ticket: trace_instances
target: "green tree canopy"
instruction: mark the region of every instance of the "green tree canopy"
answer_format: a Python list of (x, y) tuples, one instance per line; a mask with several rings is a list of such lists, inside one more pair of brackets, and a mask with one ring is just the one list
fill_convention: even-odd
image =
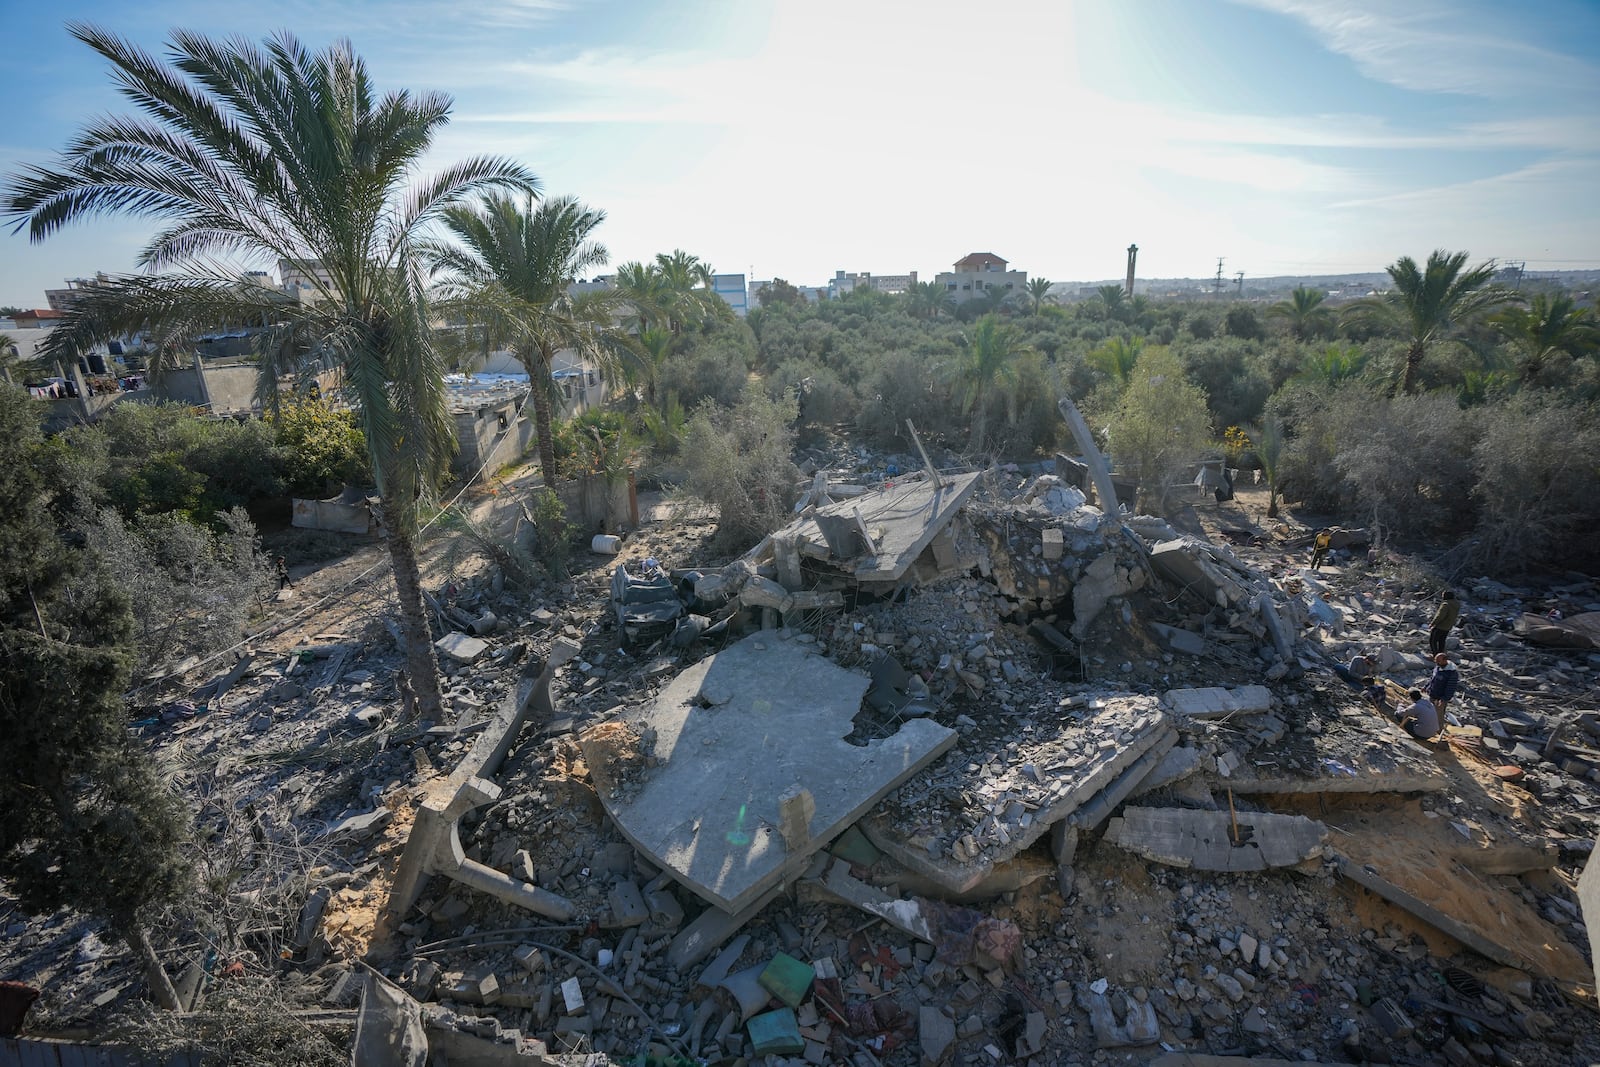
[(1346, 315), (1351, 323), (1374, 326), (1406, 341), (1403, 369), (1396, 386), (1397, 393), (1409, 393), (1417, 390), (1422, 362), (1434, 345), (1451, 340), (1456, 330), (1475, 321), (1495, 307), (1510, 300), (1511, 293), (1491, 283), (1495, 266), (1487, 262), (1468, 268), (1468, 252), (1433, 251), (1422, 268), (1410, 256), (1402, 257), (1387, 269), (1393, 286), (1387, 293), (1352, 304)]
[[(451, 99), (440, 93), (379, 92), (347, 41), (313, 54), (287, 33), (256, 46), (244, 40), (217, 41), (184, 30), (172, 33), (167, 63), (99, 28), (74, 22), (69, 31), (111, 62), (119, 89), (140, 114), (91, 119), (54, 164), (26, 166), (7, 182), (3, 211), (39, 242), (71, 222), (124, 213), (166, 222), (139, 255), (141, 266), (168, 274), (115, 280), (89, 288), (46, 342), (47, 355), (72, 358), (92, 345), (140, 328), (157, 339), (157, 361), (190, 351), (192, 338), (220, 323), (269, 322), (261, 340), (261, 395), (274, 404), (279, 376), (312, 366), (338, 368), (357, 408), (384, 514), (411, 677), (423, 716), (442, 715), (436, 664), (423, 606), (415, 549), (417, 505), (431, 494), (455, 447), (440, 359), (434, 347), (416, 240), (447, 206), (474, 192), (506, 186), (532, 191), (537, 180), (522, 166), (492, 157), (471, 158), (416, 181), (433, 134), (448, 121)], [(310, 280), (311, 290), (295, 301), (268, 287), (243, 282), (224, 263), (228, 256), (289, 262)]]

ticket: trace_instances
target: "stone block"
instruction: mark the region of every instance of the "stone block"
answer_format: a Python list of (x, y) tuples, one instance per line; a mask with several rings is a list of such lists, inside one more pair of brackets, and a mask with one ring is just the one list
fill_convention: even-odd
[(1166, 695), (1166, 701), (1176, 714), (1199, 719), (1216, 718), (1230, 715), (1263, 713), (1270, 710), (1272, 701), (1271, 692), (1266, 686), (1250, 685), (1231, 689), (1215, 687), (1169, 690)]
[(439, 654), (459, 664), (468, 665), (474, 663), (487, 653), (489, 649), (487, 642), (458, 631), (446, 635), (435, 642), (435, 648)]
[(797, 1019), (793, 1009), (783, 1008), (753, 1016), (746, 1026), (756, 1055), (797, 1055), (804, 1052), (805, 1042), (799, 1032)]

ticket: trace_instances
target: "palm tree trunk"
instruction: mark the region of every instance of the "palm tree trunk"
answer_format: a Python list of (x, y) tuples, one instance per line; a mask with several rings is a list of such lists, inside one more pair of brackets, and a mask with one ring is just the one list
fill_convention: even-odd
[(416, 555), (414, 533), (409, 527), (396, 523), (388, 527), (387, 537), (400, 612), (400, 629), (405, 641), (406, 669), (415, 696), (417, 716), (438, 723), (442, 718), (442, 700), (438, 672), (438, 665), (422, 598), (420, 573)]
[(145, 929), (136, 923), (132, 923), (121, 932), (123, 937), (136, 952), (144, 964), (152, 998), (163, 1010), (178, 1011), (180, 1007), (176, 991), (157, 955)]
[(553, 415), (550, 400), (551, 364), (549, 356), (542, 351), (537, 354), (538, 366), (530, 369), (530, 386), (533, 390), (533, 405), (541, 468), (545, 487), (551, 490), (556, 488), (557, 479), (553, 440)]
[(1407, 349), (1405, 359), (1405, 365), (1398, 393), (1403, 394), (1409, 394), (1414, 392), (1418, 370), (1425, 352), (1424, 346), (1419, 342), (1413, 342)]

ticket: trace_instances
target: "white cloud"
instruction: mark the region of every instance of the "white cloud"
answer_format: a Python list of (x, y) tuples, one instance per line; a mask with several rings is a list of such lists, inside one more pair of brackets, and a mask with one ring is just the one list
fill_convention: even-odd
[(1387, 0), (1238, 0), (1246, 4), (1297, 19), (1313, 30), (1332, 51), (1352, 59), (1366, 76), (1409, 90), (1458, 93), (1492, 99), (1531, 91), (1546, 94), (1575, 90), (1593, 91), (1600, 82), (1600, 72), (1589, 62), (1518, 39), (1520, 10), (1513, 9), (1509, 18), (1466, 11), (1438, 0), (1411, 0), (1403, 5)]

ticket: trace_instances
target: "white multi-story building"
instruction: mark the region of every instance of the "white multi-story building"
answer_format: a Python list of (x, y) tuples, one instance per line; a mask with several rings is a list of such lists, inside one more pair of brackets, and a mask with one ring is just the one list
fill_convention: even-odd
[(935, 280), (957, 304), (985, 295), (996, 289), (1009, 293), (1019, 293), (1025, 290), (1027, 282), (1026, 272), (1007, 270), (1008, 262), (991, 252), (974, 252), (953, 263), (953, 271), (938, 273)]
[(889, 275), (875, 275), (869, 272), (853, 273), (838, 270), (827, 286), (830, 299), (838, 299), (860, 288), (869, 287), (883, 293), (894, 294), (907, 292), (915, 285), (918, 279), (917, 272), (912, 271), (907, 274)]

